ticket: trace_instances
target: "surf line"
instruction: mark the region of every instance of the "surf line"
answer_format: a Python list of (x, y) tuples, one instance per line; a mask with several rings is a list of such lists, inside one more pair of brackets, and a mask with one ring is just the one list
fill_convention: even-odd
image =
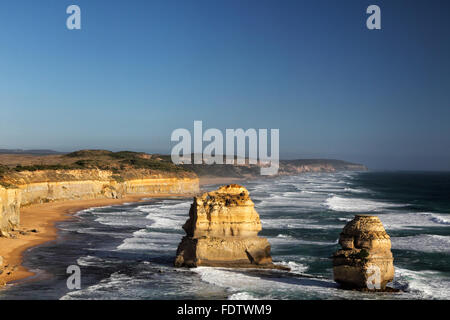
[(193, 307), (189, 306), (185, 303), (184, 306), (179, 306), (177, 312), (178, 315), (198, 315), (203, 316), (206, 318), (208, 318), (210, 314), (212, 307), (207, 307), (199, 306)]

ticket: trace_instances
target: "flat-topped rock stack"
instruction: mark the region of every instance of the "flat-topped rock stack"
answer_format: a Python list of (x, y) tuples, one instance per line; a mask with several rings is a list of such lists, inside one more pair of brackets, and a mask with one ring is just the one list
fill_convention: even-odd
[(394, 276), (393, 256), (391, 250), (391, 243), (389, 235), (386, 232), (379, 218), (375, 216), (365, 215), (356, 215), (354, 219), (347, 224), (340, 235), (339, 244), (343, 247), (335, 253), (333, 257), (333, 265), (334, 279), (345, 288), (349, 288), (375, 290), (385, 290), (387, 283), (393, 280)]
[(266, 238), (258, 237), (258, 232), (262, 229), (259, 216), (254, 208), (254, 204), (250, 198), (247, 189), (239, 185), (234, 184), (220, 187), (218, 190), (195, 197), (189, 212), (189, 218), (182, 228), (187, 232), (179, 245), (174, 266), (181, 267), (211, 266), (220, 267), (238, 267), (277, 268), (284, 269), (284, 267), (273, 265), (270, 253), (270, 244)]

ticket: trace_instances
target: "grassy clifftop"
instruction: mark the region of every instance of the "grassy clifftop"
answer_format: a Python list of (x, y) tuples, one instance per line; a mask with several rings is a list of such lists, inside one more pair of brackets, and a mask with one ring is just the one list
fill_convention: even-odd
[(169, 159), (144, 153), (126, 151), (118, 152), (113, 152), (105, 150), (81, 150), (72, 153), (60, 155), (44, 155), (40, 156), (21, 154), (0, 154), (0, 182), (4, 187), (8, 187), (20, 173), (27, 171), (42, 171), (79, 170), (91, 170), (95, 169), (111, 171), (113, 174), (113, 178), (119, 181), (138, 177), (144, 172), (146, 176), (161, 175), (173, 177), (183, 177), (196, 176), (189, 169), (174, 165)]
[[(195, 177), (199, 176), (252, 178), (260, 176), (260, 165), (208, 165), (204, 164), (194, 165), (174, 165), (169, 155), (148, 154), (144, 153), (127, 151), (115, 152), (104, 150), (81, 150), (66, 154), (48, 154), (44, 155), (28, 154), (0, 154), (0, 186), (9, 187), (22, 178), (24, 172), (46, 171), (46, 178), (50, 181), (58, 181), (63, 178), (64, 170), (80, 170), (85, 172), (78, 176), (95, 175), (94, 170), (105, 170), (111, 172), (110, 177), (118, 182), (145, 177), (157, 176), (172, 177)], [(307, 172), (363, 171), (367, 169), (364, 165), (329, 159), (302, 159), (298, 160), (281, 160), (278, 175), (294, 175)], [(35, 174), (33, 178), (38, 179), (39, 175)]]

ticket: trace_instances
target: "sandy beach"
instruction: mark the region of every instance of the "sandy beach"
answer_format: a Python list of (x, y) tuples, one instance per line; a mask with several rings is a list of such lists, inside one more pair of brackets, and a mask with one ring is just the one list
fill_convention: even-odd
[(82, 200), (49, 203), (33, 205), (28, 207), (21, 208), (21, 220), (20, 227), (11, 232), (11, 238), (0, 238), (0, 256), (3, 257), (3, 271), (0, 275), (0, 286), (7, 284), (11, 284), (17, 281), (33, 276), (35, 274), (21, 265), (24, 251), (30, 248), (56, 239), (58, 230), (55, 226), (56, 222), (65, 220), (71, 218), (71, 215), (81, 210), (93, 207), (98, 207), (112, 205), (117, 205), (129, 202), (138, 202), (145, 198), (176, 197), (189, 197), (193, 195), (185, 194), (166, 194), (150, 195), (141, 194), (137, 195), (129, 195), (120, 199), (104, 199)]

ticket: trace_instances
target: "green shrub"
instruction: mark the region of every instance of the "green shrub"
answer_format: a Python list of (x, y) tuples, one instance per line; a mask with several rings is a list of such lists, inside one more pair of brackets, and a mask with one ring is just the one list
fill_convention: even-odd
[(121, 183), (125, 182), (125, 180), (122, 176), (118, 175), (113, 175), (110, 177), (116, 181), (116, 182)]
[(17, 188), (17, 186), (10, 183), (4, 181), (0, 181), (0, 186), (1, 186), (7, 189), (12, 189)]
[(361, 251), (356, 254), (354, 254), (354, 258), (362, 260), (366, 260), (369, 256), (369, 252), (365, 249), (361, 249)]
[(73, 165), (64, 165), (56, 164), (54, 165), (33, 165), (27, 166), (17, 165), (13, 170), (17, 172), (28, 171), (48, 170), (66, 170), (75, 169), (79, 168)]
[(70, 157), (74, 158), (79, 157), (93, 157), (104, 156), (108, 156), (113, 153), (112, 152), (107, 150), (79, 150), (81, 151), (77, 151), (70, 153), (66, 154), (65, 157)]

